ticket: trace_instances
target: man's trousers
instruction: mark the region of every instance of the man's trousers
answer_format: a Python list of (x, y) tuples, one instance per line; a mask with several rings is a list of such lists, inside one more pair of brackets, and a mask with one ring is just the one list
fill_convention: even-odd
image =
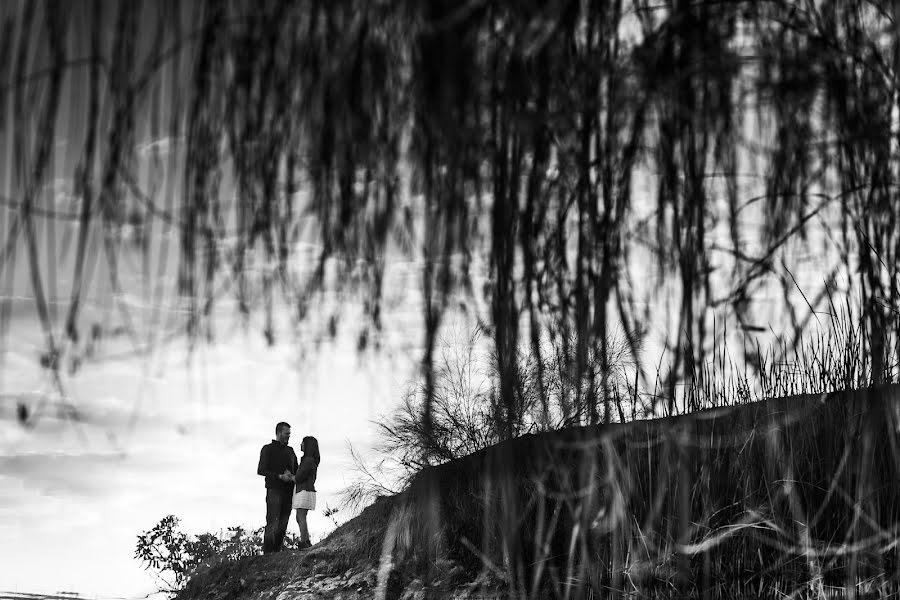
[(282, 551), (282, 546), (290, 517), (293, 492), (292, 488), (287, 490), (281, 490), (266, 488), (266, 523), (263, 544), (263, 554)]

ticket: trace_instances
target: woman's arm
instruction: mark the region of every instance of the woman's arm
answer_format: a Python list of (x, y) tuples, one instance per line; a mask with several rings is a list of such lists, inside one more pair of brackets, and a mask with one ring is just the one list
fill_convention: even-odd
[(300, 462), (299, 466), (295, 474), (294, 480), (298, 483), (304, 481), (312, 473), (315, 468), (315, 463), (313, 459), (304, 457)]

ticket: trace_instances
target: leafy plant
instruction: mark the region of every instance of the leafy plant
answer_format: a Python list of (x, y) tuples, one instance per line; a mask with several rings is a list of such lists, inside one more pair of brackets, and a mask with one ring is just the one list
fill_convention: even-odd
[(150, 530), (139, 535), (135, 551), (135, 557), (143, 562), (146, 569), (154, 569), (158, 580), (163, 583), (165, 587), (159, 587), (163, 591), (175, 591), (182, 588), (190, 571), (190, 557), (186, 555), (187, 535), (177, 530), (179, 519), (173, 515), (167, 515), (162, 519)]
[(330, 507), (326, 502), (325, 508), (322, 514), (327, 518), (329, 518), (336, 527), (339, 527), (340, 525), (335, 515), (341, 510), (337, 507)]
[[(152, 569), (160, 585), (159, 590), (173, 594), (184, 588), (188, 580), (201, 568), (260, 554), (262, 550), (264, 528), (248, 530), (241, 526), (233, 526), (217, 533), (206, 532), (195, 536), (184, 533), (178, 529), (180, 521), (175, 515), (166, 515), (153, 528), (139, 535), (134, 556), (141, 561), (145, 569)], [(284, 538), (284, 549), (300, 549), (299, 537), (289, 531)]]

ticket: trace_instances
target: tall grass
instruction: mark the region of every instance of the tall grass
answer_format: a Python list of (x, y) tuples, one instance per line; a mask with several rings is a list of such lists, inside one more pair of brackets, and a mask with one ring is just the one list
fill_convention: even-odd
[(861, 356), (857, 330), (841, 327), (806, 343), (792, 356), (781, 356), (782, 347), (762, 355), (757, 376), (721, 377), (715, 366), (687, 385), (681, 414), (664, 418), (528, 434), (419, 473), (396, 501), (383, 547), (389, 561), (408, 577), (441, 578), (433, 565), (448, 560), (464, 565), (474, 582), (469, 591), (516, 598), (697, 597), (711, 598), (884, 597), (899, 591), (897, 536), (900, 532), (900, 446), (898, 439), (900, 389), (892, 385), (873, 386), (872, 362)]
[(900, 356), (895, 348), (888, 346), (882, 347), (880, 356), (874, 359), (866, 343), (867, 333), (859, 320), (853, 318), (853, 310), (848, 300), (845, 305), (838, 307), (831, 301), (831, 309), (817, 329), (802, 330), (790, 341), (783, 338), (764, 350), (757, 344), (752, 352), (742, 351), (743, 363), (739, 363), (729, 351), (727, 330), (714, 335), (710, 360), (691, 372), (684, 386), (684, 391), (675, 401), (681, 404), (682, 413), (708, 408), (781, 397), (809, 394), (824, 394), (845, 390), (853, 390), (896, 382), (900, 376)]

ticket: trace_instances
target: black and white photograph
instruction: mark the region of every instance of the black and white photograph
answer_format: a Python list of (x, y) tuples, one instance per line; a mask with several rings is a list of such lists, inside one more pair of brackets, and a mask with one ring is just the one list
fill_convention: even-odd
[(0, 0), (0, 600), (405, 600), (900, 599), (900, 2), (888, 0)]

